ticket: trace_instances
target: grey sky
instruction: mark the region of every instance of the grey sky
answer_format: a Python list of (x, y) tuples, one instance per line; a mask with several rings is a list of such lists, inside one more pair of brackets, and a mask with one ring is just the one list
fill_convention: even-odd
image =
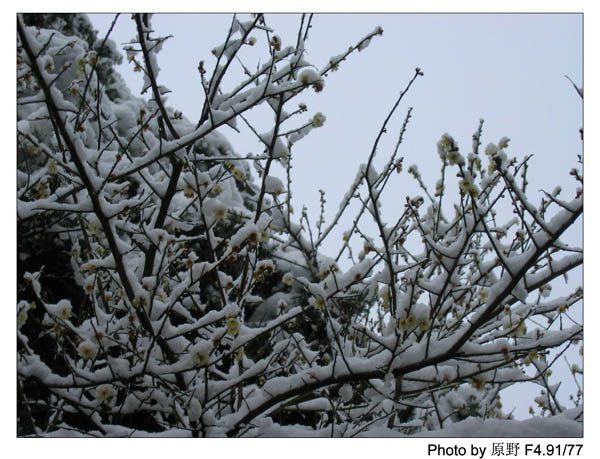
[[(307, 93), (299, 99), (307, 103), (309, 110), (303, 121), (319, 110), (328, 117), (324, 127), (314, 131), (294, 147), (294, 178), (299, 185), (306, 170), (310, 173), (312, 187), (297, 187), (294, 195), (297, 208), (303, 203), (315, 212), (318, 207), (318, 188), (324, 189), (328, 197), (329, 211), (333, 212), (360, 164), (364, 162), (385, 115), (418, 66), (426, 75), (417, 81), (407, 96), (384, 146), (378, 154), (381, 163), (388, 154), (407, 108), (415, 107), (401, 153), (407, 166), (416, 162), (429, 186), (435, 183), (439, 166), (435, 144), (444, 131), (453, 135), (463, 149), (468, 149), (479, 119), (485, 118), (483, 145), (506, 135), (512, 139), (510, 152), (520, 157), (535, 153), (532, 166), (542, 172), (531, 171), (531, 179), (540, 179), (539, 186), (569, 185), (568, 171), (581, 147), (577, 131), (582, 124), (581, 101), (564, 75), (568, 75), (579, 85), (582, 80), (582, 19), (581, 15), (537, 14), (424, 14), (327, 14), (315, 16), (307, 45), (307, 59), (320, 70), (332, 56), (341, 53), (380, 24), (385, 33), (372, 41), (369, 47), (341, 64), (338, 72), (331, 73), (321, 94)], [(159, 35), (173, 35), (159, 56), (159, 82), (173, 91), (168, 97), (168, 104), (181, 111), (192, 121), (198, 118), (203, 100), (197, 66), (202, 59), (210, 70), (216, 61), (209, 51), (224, 40), (231, 20), (231, 15), (166, 15), (154, 15), (153, 26)], [(284, 45), (295, 43), (300, 16), (281, 14), (267, 16), (267, 23), (281, 36)], [(222, 131), (240, 154), (263, 151), (251, 135), (239, 135), (227, 129)], [(112, 36), (119, 44), (129, 40), (135, 32), (128, 15), (122, 15)], [(259, 41), (243, 63), (251, 68), (266, 56), (264, 40)], [(132, 65), (123, 65), (120, 70), (137, 94), (141, 85), (141, 75), (132, 72)], [(113, 16), (92, 15), (93, 21), (104, 32)], [(266, 129), (264, 111), (252, 118)], [(405, 183), (401, 183), (398, 192), (405, 192)]]
[[(370, 46), (341, 64), (339, 71), (329, 74), (322, 94), (308, 93), (297, 100), (308, 104), (308, 112), (298, 118), (298, 124), (320, 111), (328, 117), (324, 126), (314, 130), (293, 148), (294, 207), (298, 210), (306, 203), (312, 222), (318, 218), (319, 188), (326, 190), (328, 216), (333, 215), (361, 163), (365, 162), (382, 122), (397, 96), (413, 75), (415, 67), (421, 67), (425, 76), (417, 80), (406, 97), (379, 151), (377, 164), (381, 165), (391, 152), (408, 106), (415, 109), (399, 154), (405, 157), (405, 170), (412, 164), (417, 164), (427, 185), (432, 188), (437, 180), (440, 166), (435, 143), (447, 131), (467, 153), (471, 148), (471, 138), (481, 118), (485, 119), (483, 143), (496, 142), (503, 136), (511, 138), (509, 154), (519, 157), (534, 153), (530, 166), (530, 189), (534, 195), (541, 188), (551, 191), (557, 185), (563, 186), (565, 199), (573, 197), (574, 183), (569, 173), (582, 149), (578, 131), (582, 124), (582, 102), (565, 76), (582, 85), (582, 16), (575, 14), (327, 14), (315, 16), (307, 45), (306, 59), (321, 70), (330, 57), (341, 53), (379, 25), (384, 29), (383, 35), (372, 40)], [(159, 82), (172, 90), (167, 103), (195, 122), (199, 116), (203, 98), (197, 66), (202, 59), (210, 73), (215, 61), (210, 49), (224, 42), (232, 15), (167, 15), (154, 15), (152, 24), (158, 35), (172, 35), (159, 55)], [(389, 216), (400, 209), (407, 193), (419, 194), (412, 178), (404, 172), (389, 187), (383, 208)], [(281, 36), (283, 45), (294, 44), (300, 19), (295, 15), (281, 14), (266, 16), (267, 24)], [(251, 134), (222, 130), (239, 154), (263, 152)], [(264, 63), (267, 55), (264, 37), (256, 33), (257, 45), (242, 55), (245, 66), (255, 68), (260, 57)], [(118, 44), (126, 42), (136, 34), (129, 15), (121, 15), (112, 37)], [(132, 66), (125, 63), (120, 70), (135, 95), (140, 93), (141, 74), (132, 72)], [(263, 110), (250, 117), (260, 132), (266, 131), (272, 118)], [(92, 20), (103, 37), (114, 15), (91, 15)], [(347, 218), (332, 237), (331, 251), (338, 247), (342, 231), (350, 224)], [(526, 417), (531, 398), (515, 413)], [(234, 78), (225, 82), (225, 90), (237, 82)]]

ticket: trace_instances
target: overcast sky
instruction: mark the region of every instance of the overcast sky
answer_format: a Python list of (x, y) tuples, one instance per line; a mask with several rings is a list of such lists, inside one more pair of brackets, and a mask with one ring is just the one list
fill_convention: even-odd
[[(326, 14), (314, 16), (308, 42), (306, 59), (320, 69), (335, 55), (340, 54), (379, 25), (385, 30), (363, 52), (355, 53), (327, 78), (324, 90), (319, 94), (308, 92), (298, 100), (307, 103), (308, 111), (299, 121), (305, 121), (318, 111), (327, 116), (326, 124), (293, 147), (294, 206), (299, 210), (305, 203), (314, 222), (318, 216), (320, 188), (326, 191), (328, 216), (333, 215), (361, 163), (365, 162), (382, 122), (398, 95), (413, 75), (415, 67), (421, 67), (425, 76), (417, 80), (403, 102), (380, 150), (376, 164), (381, 165), (391, 152), (407, 109), (413, 107), (412, 117), (400, 151), (406, 169), (416, 163), (430, 189), (435, 185), (440, 167), (435, 143), (445, 131), (454, 137), (465, 152), (471, 151), (471, 137), (482, 117), (484, 121), (483, 146), (506, 136), (511, 139), (509, 153), (520, 158), (533, 153), (530, 165), (530, 189), (534, 192), (541, 188), (552, 191), (557, 184), (563, 186), (565, 200), (573, 196), (573, 181), (569, 173), (582, 149), (578, 131), (582, 124), (582, 102), (565, 75), (582, 85), (582, 16), (575, 14)], [(159, 58), (159, 83), (171, 89), (167, 103), (194, 122), (198, 120), (203, 100), (197, 65), (203, 59), (208, 70), (212, 70), (215, 60), (209, 51), (224, 41), (232, 15), (154, 15), (152, 25), (158, 35), (174, 35), (165, 44)], [(383, 209), (391, 216), (401, 209), (406, 194), (418, 194), (411, 177), (403, 172), (390, 184)], [(283, 46), (295, 44), (300, 16), (280, 14), (266, 16), (267, 23), (282, 38)], [(250, 134), (222, 130), (239, 154), (260, 153), (262, 149)], [(136, 34), (129, 14), (120, 16), (111, 37), (119, 45), (128, 41)], [(247, 67), (256, 68), (259, 57), (263, 63), (268, 56), (263, 36), (256, 34), (257, 45), (242, 56)], [(119, 70), (134, 93), (139, 94), (142, 76), (125, 63)], [(102, 38), (115, 15), (90, 15)], [(271, 118), (259, 111), (252, 119), (263, 133), (268, 129)], [(335, 250), (350, 222), (346, 219), (326, 249)], [(518, 416), (526, 416), (529, 399), (517, 411)], [(225, 81), (225, 89), (231, 88), (236, 82), (235, 78)], [(283, 178), (283, 170), (275, 171)]]
[[(398, 94), (413, 75), (415, 67), (423, 68), (424, 74), (409, 91), (378, 156), (380, 165), (387, 158), (408, 107), (413, 107), (413, 114), (400, 154), (405, 157), (405, 166), (417, 163), (427, 184), (434, 186), (440, 168), (435, 143), (445, 131), (454, 136), (464, 150), (469, 151), (472, 137), (480, 118), (485, 119), (483, 145), (507, 135), (512, 140), (509, 151), (519, 157), (534, 154), (531, 175), (532, 189), (572, 184), (568, 174), (581, 147), (578, 131), (582, 124), (582, 104), (565, 75), (582, 85), (582, 16), (574, 14), (466, 14), (326, 14), (315, 16), (307, 45), (307, 60), (321, 69), (332, 56), (341, 53), (380, 24), (385, 34), (373, 40), (368, 48), (343, 62), (339, 71), (331, 74), (322, 93), (306, 92), (299, 100), (306, 102), (309, 110), (299, 122), (320, 111), (327, 116), (326, 124), (295, 145), (293, 152), (294, 204), (300, 209), (304, 203), (316, 220), (319, 206), (319, 187), (327, 193), (329, 214), (333, 213), (361, 163), (365, 161), (383, 120)], [(216, 61), (209, 51), (224, 40), (232, 15), (187, 15), (167, 14), (154, 16), (152, 24), (158, 35), (174, 35), (165, 44), (159, 58), (159, 82), (172, 90), (167, 103), (195, 122), (199, 116), (203, 100), (197, 65), (203, 59), (209, 71)], [(299, 20), (296, 14), (267, 15), (267, 22), (281, 37), (284, 45), (295, 43)], [(248, 131), (240, 135), (227, 128), (222, 130), (239, 154), (262, 152), (262, 148)], [(129, 15), (121, 15), (112, 36), (118, 44), (128, 42), (136, 33)], [(267, 56), (264, 38), (257, 34), (257, 45), (243, 56), (245, 66), (252, 68)], [(141, 87), (141, 73), (133, 73), (131, 65), (124, 64), (119, 69), (136, 95)], [(417, 190), (406, 186), (406, 175), (390, 187), (389, 195), (396, 203), (399, 196)], [(91, 15), (93, 21), (103, 35), (115, 16)], [(271, 118), (259, 111), (251, 119), (257, 123), (259, 132), (269, 129)], [(231, 88), (242, 71), (238, 67), (224, 86)]]

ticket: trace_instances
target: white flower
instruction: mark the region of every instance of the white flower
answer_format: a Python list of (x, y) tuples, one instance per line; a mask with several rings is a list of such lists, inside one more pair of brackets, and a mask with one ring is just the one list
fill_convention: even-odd
[(429, 329), (430, 325), (430, 319), (427, 317), (423, 317), (419, 319), (418, 318), (417, 324), (419, 328), (421, 331), (425, 331)]
[(47, 55), (45, 55), (40, 58), (40, 62), (46, 71), (47, 72), (51, 72), (54, 68), (54, 62), (51, 56)]
[[(320, 279), (323, 280), (330, 274), (336, 273), (339, 272), (339, 268), (335, 262), (331, 262), (333, 263), (326, 264), (321, 267), (319, 274)], [(365, 243), (365, 252), (368, 252), (375, 249), (370, 245), (369, 244), (370, 249), (368, 251), (366, 246), (370, 243)]]
[(440, 139), (437, 144), (438, 153), (442, 159), (446, 159), (447, 153), (454, 150), (459, 151), (452, 136), (446, 133), (444, 133)]
[(278, 159), (279, 159), (283, 162), (287, 161), (289, 157), (289, 150), (287, 146), (280, 140), (282, 139), (277, 138), (276, 141), (273, 151), (273, 158)]
[(417, 165), (410, 165), (408, 169), (408, 173), (409, 173), (418, 179), (420, 177), (420, 173), (418, 170), (418, 169)]
[(56, 161), (52, 158), (50, 158), (47, 163), (46, 165), (47, 169), (50, 174), (55, 175), (57, 172), (57, 165)]
[(464, 179), (459, 182), (459, 187), (462, 193), (464, 194), (468, 194), (474, 197), (478, 197), (480, 193), (479, 188), (474, 184), (472, 180), (466, 179)]
[(195, 191), (193, 187), (188, 183), (186, 182), (184, 185), (184, 196), (188, 198), (193, 198), (194, 196)]
[(17, 320), (19, 330), (23, 325), (24, 325), (28, 318), (28, 316), (27, 311), (23, 310), (18, 315)]
[(113, 387), (109, 384), (105, 384), (98, 386), (96, 390), (96, 399), (102, 402), (107, 401), (108, 401), (113, 398), (114, 394), (114, 390)]
[(292, 274), (288, 272), (283, 276), (282, 281), (285, 285), (291, 286), (293, 282), (293, 278)]
[(203, 351), (199, 351), (195, 353), (193, 357), (195, 366), (199, 367), (203, 367), (207, 365), (209, 361), (209, 356), (207, 352)]
[(72, 315), (72, 308), (71, 303), (67, 300), (62, 300), (57, 303), (57, 314), (61, 319), (65, 320), (69, 319)]
[(132, 46), (128, 46), (124, 48), (126, 52), (126, 55), (128, 62), (134, 61), (133, 60), (138, 52)]
[(240, 329), (240, 325), (238, 321), (235, 317), (231, 317), (227, 319), (227, 329), (229, 334), (233, 336), (235, 336), (239, 333)]
[(268, 240), (270, 236), (270, 231), (267, 229), (263, 230), (262, 230), (259, 237), (259, 242), (264, 242)]
[(95, 235), (96, 234), (100, 231), (100, 226), (99, 222), (93, 219), (89, 221), (88, 222), (88, 228), (91, 234)]
[(486, 375), (482, 374), (475, 376), (471, 379), (470, 383), (473, 388), (477, 390), (482, 390), (485, 388), (486, 380)]
[(507, 147), (510, 140), (508, 137), (502, 137), (499, 142), (498, 144), (498, 148), (500, 149), (503, 149)]
[(439, 196), (444, 191), (444, 187), (443, 182), (441, 179), (436, 182), (435, 191), (435, 196)]
[(485, 150), (485, 154), (491, 156), (492, 156), (497, 153), (498, 149), (498, 148), (495, 144), (491, 143), (489, 144), (488, 144)]
[(226, 219), (227, 213), (228, 210), (226, 206), (220, 203), (213, 208), (215, 219), (217, 221), (222, 221)]
[(86, 62), (85, 57), (82, 55), (77, 58), (75, 62), (76, 66), (76, 72), (78, 76), (84, 76), (85, 74), (85, 68)]
[(527, 331), (527, 330), (524, 319), (522, 321), (518, 323), (517, 327), (514, 329), (510, 335), (511, 336), (515, 337), (519, 337), (525, 335)]
[(244, 172), (240, 169), (236, 167), (233, 171), (232, 173), (236, 180), (240, 181), (241, 182), (245, 180), (246, 176)]
[(317, 112), (314, 116), (312, 120), (312, 125), (315, 127), (319, 127), (323, 126), (323, 125), (326, 120), (326, 118), (324, 114), (320, 112)]
[(281, 49), (281, 39), (279, 36), (275, 35), (273, 35), (270, 42), (271, 46), (277, 51), (280, 51)]
[(318, 298), (311, 297), (309, 300), (309, 304), (313, 307), (319, 310), (323, 311), (326, 307), (326, 303), (324, 299), (320, 296), (316, 297)]
[(97, 56), (96, 52), (92, 51), (88, 53), (88, 60), (91, 66), (96, 65), (98, 56)]
[(451, 150), (454, 143), (454, 139), (449, 134), (445, 133), (441, 137), (440, 141), (440, 145), (443, 149), (447, 151)]
[(98, 350), (98, 346), (94, 343), (89, 340), (86, 340), (81, 343), (78, 348), (78, 352), (81, 357), (85, 360), (92, 360), (96, 357)]
[(42, 325), (46, 327), (51, 327), (54, 323), (54, 322), (50, 316), (50, 315), (46, 313), (43, 318), (42, 321)]
[(299, 81), (303, 84), (305, 85), (311, 83), (320, 79), (320, 77), (316, 71), (312, 69), (306, 69), (301, 72), (301, 73), (299, 77)]
[(450, 165), (454, 165), (456, 164), (460, 165), (464, 165), (465, 163), (464, 159), (458, 150), (453, 150), (448, 152), (446, 157)]
[(285, 188), (282, 181), (278, 178), (274, 176), (270, 176), (265, 177), (265, 192), (277, 196), (281, 194), (285, 191)]
[(93, 292), (94, 286), (94, 276), (91, 275), (87, 277), (84, 282), (84, 289), (85, 293), (89, 295), (90, 294)]

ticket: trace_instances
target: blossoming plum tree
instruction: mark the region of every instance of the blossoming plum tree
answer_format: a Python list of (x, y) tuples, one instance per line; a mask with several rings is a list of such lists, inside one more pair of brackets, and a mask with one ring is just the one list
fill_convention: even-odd
[[(537, 401), (544, 415), (561, 416), (569, 423), (581, 422), (581, 393), (570, 410), (557, 397), (558, 384), (552, 381), (550, 351), (563, 351), (582, 338), (582, 327), (568, 311), (583, 299), (580, 286), (565, 296), (552, 296), (551, 282), (582, 264), (582, 250), (559, 239), (582, 215), (583, 191), (564, 201), (556, 189), (536, 205), (526, 196), (528, 160), (509, 157), (506, 137), (480, 151), (483, 121), (467, 154), (448, 133), (437, 142), (442, 173), (433, 196), (428, 192), (415, 165), (407, 169), (422, 185), (425, 197), (408, 198), (394, 221), (383, 221), (380, 198), (386, 186), (403, 167), (398, 153), (411, 113), (400, 127), (396, 148), (382, 169), (375, 170), (374, 159), (380, 141), (409, 88), (424, 73), (417, 68), (389, 112), (337, 215), (327, 224), (322, 217), (315, 236), (304, 216), (295, 222), (291, 211), (289, 170), (295, 144), (327, 120), (321, 112), (301, 121), (308, 108), (298, 100), (305, 91), (324, 91), (326, 76), (384, 31), (377, 28), (319, 70), (306, 60), (305, 48), (311, 17), (303, 16), (294, 46), (284, 46), (262, 14), (243, 20), (235, 15), (223, 43), (212, 50), (217, 63), (197, 65), (205, 97), (201, 117), (195, 124), (164, 104), (165, 87), (159, 84), (158, 54), (166, 38), (155, 36), (149, 14), (133, 14), (137, 35), (125, 49), (128, 61), (143, 75), (147, 101), (133, 96), (112, 66), (121, 59), (108, 33), (99, 40), (84, 15), (26, 15), (18, 18), (18, 115), (17, 190), (19, 270), (17, 315), (18, 423), (19, 435), (151, 435), (228, 436), (323, 435), (342, 436), (408, 434), (442, 429), (463, 419), (511, 418), (502, 409), (501, 390), (524, 381), (535, 381), (544, 391)], [(216, 129), (245, 122), (265, 148), (261, 155), (239, 156)], [(227, 89), (223, 82), (243, 47), (263, 44), (268, 54), (238, 85)], [(337, 257), (327, 257), (321, 248), (353, 201), (360, 203), (352, 227), (346, 232)], [(270, 130), (259, 133), (244, 115), (259, 106), (267, 106), (273, 116)], [(357, 239), (363, 246), (346, 272), (337, 263)], [(459, 185), (453, 206), (442, 201), (450, 198), (448, 174), (458, 174)], [(287, 184), (272, 173), (276, 162), (288, 170)], [(364, 234), (362, 222), (370, 217), (378, 234)], [(578, 168), (572, 170), (573, 179), (582, 182)], [(533, 376), (526, 374), (525, 366), (536, 368)]]

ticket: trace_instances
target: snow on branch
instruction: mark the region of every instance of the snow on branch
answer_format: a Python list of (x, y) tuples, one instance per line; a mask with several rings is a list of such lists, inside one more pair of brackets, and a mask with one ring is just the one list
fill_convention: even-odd
[[(558, 358), (584, 338), (579, 312), (584, 290), (569, 280), (566, 293), (555, 286), (583, 263), (582, 249), (566, 243), (565, 235), (577, 228), (583, 212), (583, 188), (566, 198), (557, 187), (536, 205), (526, 183), (532, 156), (520, 161), (509, 155), (509, 139), (505, 137), (478, 152), (484, 134), (482, 120), (470, 142), (472, 153), (461, 152), (458, 139), (445, 132), (437, 143), (441, 174), (431, 194), (416, 164), (403, 171), (402, 149), (412, 109), (399, 124), (394, 147), (380, 166), (375, 159), (406, 94), (424, 73), (417, 67), (373, 134), (374, 141), (332, 220), (326, 223), (324, 192), (315, 235), (306, 211), (293, 215), (291, 171), (295, 145), (317, 128), (327, 129), (325, 113), (312, 113), (298, 100), (307, 91), (327, 93), (324, 79), (355, 51), (363, 51), (382, 30), (379, 26), (318, 71), (308, 60), (307, 43), (312, 17), (302, 16), (295, 46), (285, 46), (264, 15), (234, 16), (223, 42), (211, 50), (217, 61), (210, 74), (202, 61), (198, 67), (205, 99), (200, 119), (193, 123), (166, 104), (166, 90), (159, 82), (158, 52), (166, 37), (155, 37), (149, 15), (133, 14), (137, 35), (126, 47), (127, 60), (142, 74), (150, 100), (133, 97), (113, 67), (121, 59), (108, 35), (98, 41), (86, 15), (73, 14), (59, 20), (51, 15), (18, 16), (17, 81), (17, 199), (19, 271), (17, 313), (18, 434), (25, 436), (275, 436), (279, 435), (400, 436), (486, 431), (501, 422), (508, 433), (517, 426), (540, 426), (570, 435), (581, 430), (581, 390), (568, 407), (552, 369)], [(528, 381), (538, 384), (544, 392), (534, 400), (545, 419), (519, 425), (502, 405), (503, 389)], [(248, 128), (265, 150), (259, 155), (238, 155), (218, 127)], [(390, 185), (398, 177), (416, 180), (423, 196), (406, 196), (390, 214), (382, 203)], [(352, 211), (351, 225), (333, 254), (325, 253), (325, 243)], [(267, 127), (256, 127), (246, 115), (260, 106), (270, 114)], [(267, 53), (259, 62), (247, 63), (244, 47), (262, 45)], [(244, 75), (227, 89), (238, 62)], [(583, 183), (578, 168), (570, 172), (577, 184)], [(582, 370), (575, 363), (570, 367), (576, 379)]]

